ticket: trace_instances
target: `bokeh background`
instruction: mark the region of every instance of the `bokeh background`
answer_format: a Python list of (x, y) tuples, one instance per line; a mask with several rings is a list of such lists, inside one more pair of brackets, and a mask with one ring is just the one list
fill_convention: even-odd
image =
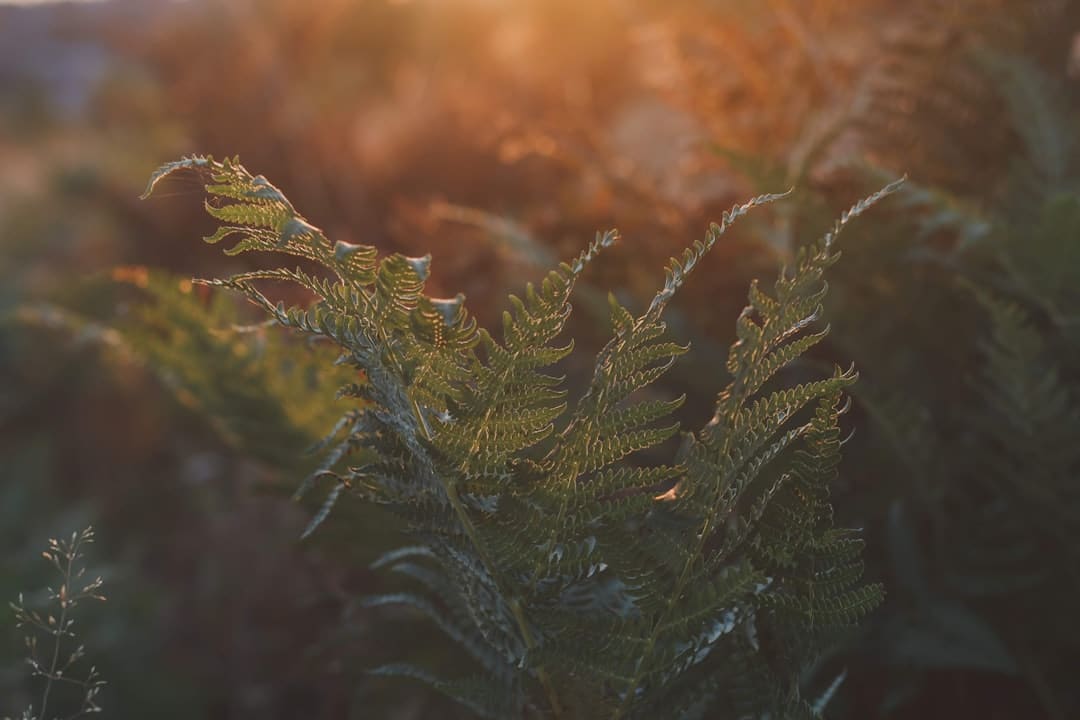
[[(88, 651), (104, 677), (106, 718), (465, 718), (466, 713), (416, 686), (365, 676), (364, 669), (400, 657), (450, 669), (461, 660), (434, 627), (401, 610), (361, 608), (361, 596), (402, 586), (367, 565), (395, 541), (394, 521), (345, 501), (309, 542), (298, 539), (313, 509), (288, 498), (315, 460), (302, 452), (345, 410), (325, 351), (249, 323), (255, 316), (233, 299), (200, 291), (189, 278), (219, 275), (260, 260), (228, 258), (198, 240), (210, 230), (197, 181), (172, 180), (147, 201), (137, 199), (154, 167), (189, 153), (235, 156), (282, 188), (303, 214), (334, 238), (434, 258), (431, 291), (465, 295), (484, 324), (497, 320), (506, 296), (605, 229), (617, 226), (624, 240), (591, 271), (572, 327), (580, 349), (599, 348), (608, 329), (597, 304), (609, 288), (632, 306), (651, 298), (665, 259), (698, 238), (723, 209), (756, 193), (796, 188), (792, 196), (744, 221), (714, 251), (680, 297), (670, 325), (695, 348), (663, 390), (690, 393), (683, 418), (700, 425), (724, 379), (719, 369), (750, 279), (768, 277), (857, 198), (906, 173), (906, 188), (853, 225), (830, 288), (831, 338), (798, 373), (854, 362), (861, 372), (835, 505), (842, 522), (866, 529), (868, 577), (885, 582), (889, 599), (862, 628), (807, 670), (808, 687), (846, 673), (827, 718), (1077, 718), (1080, 710), (1080, 243), (1079, 167), (1080, 3), (1056, 0), (223, 0), (11, 3), (0, 12), (0, 595), (39, 598), (50, 569), (39, 557), (47, 537), (95, 524), (90, 572), (103, 574), (109, 599), (80, 621)], [(13, 621), (0, 612), (0, 713), (16, 714), (34, 699)]]

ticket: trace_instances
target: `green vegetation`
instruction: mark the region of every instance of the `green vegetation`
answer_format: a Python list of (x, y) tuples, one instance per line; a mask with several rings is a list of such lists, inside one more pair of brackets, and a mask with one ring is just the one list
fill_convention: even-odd
[[(569, 411), (562, 379), (543, 372), (571, 353), (574, 344), (555, 345), (565, 326), (575, 282), (591, 260), (617, 240), (614, 231), (599, 236), (574, 261), (562, 264), (504, 313), (501, 342), (468, 318), (461, 295), (447, 301), (422, 294), (431, 259), (391, 255), (379, 261), (374, 247), (334, 243), (303, 218), (277, 188), (232, 160), (193, 157), (163, 166), (152, 178), (146, 194), (171, 173), (191, 170), (205, 177), (209, 214), (226, 223), (206, 241), (238, 240), (227, 252), (272, 251), (315, 263), (334, 274), (329, 280), (299, 268), (276, 267), (206, 282), (240, 292), (287, 328), (329, 339), (368, 380), (346, 385), (337, 394), (361, 398), (363, 406), (346, 414), (324, 443), (332, 447), (322, 467), (299, 491), (327, 478), (334, 483), (306, 535), (322, 522), (343, 493), (389, 507), (406, 520), (413, 545), (390, 552), (375, 563), (403, 573), (425, 586), (427, 594), (398, 593), (370, 598), (367, 604), (405, 603), (423, 611), (472, 656), (482, 672), (474, 677), (437, 679), (414, 665), (383, 665), (376, 673), (420, 677), (486, 717), (702, 717), (718, 705), (728, 715), (817, 716), (797, 682), (831, 632), (848, 626), (879, 602), (881, 587), (861, 585), (860, 539), (833, 524), (828, 488), (839, 460), (841, 395), (856, 374), (838, 369), (828, 378), (796, 385), (769, 383), (827, 335), (816, 327), (825, 293), (824, 273), (839, 257), (832, 246), (842, 227), (896, 187), (891, 186), (852, 207), (822, 239), (801, 249), (790, 272), (782, 273), (770, 295), (754, 284), (725, 367), (732, 378), (719, 394), (713, 418), (697, 433), (684, 433), (673, 463), (643, 467), (623, 462), (680, 434), (680, 424), (661, 425), (684, 401), (640, 397), (688, 348), (665, 339), (664, 309), (692, 271), (735, 219), (779, 196), (762, 196), (731, 210), (704, 238), (668, 264), (666, 284), (638, 316), (610, 296), (612, 337), (598, 354), (589, 387)], [(273, 303), (254, 283), (282, 280), (300, 284), (317, 298), (307, 310)]]
[[(0, 9), (0, 502), (0, 599), (49, 584), (39, 552), (46, 540), (94, 524), (111, 602), (80, 607), (78, 634), (105, 679), (97, 698), (109, 717), (242, 720), (471, 718), (480, 714), (566, 715), (643, 715), (684, 702), (706, 717), (816, 712), (828, 719), (1078, 718), (1080, 470), (1080, 125), (1080, 4), (1072, 0), (650, 1), (574, 0), (355, 2), (143, 1)], [(0, 622), (0, 716), (41, 706), (41, 682), (26, 667), (12, 614)], [(788, 300), (822, 305), (817, 320), (773, 348), (765, 339), (788, 281), (823, 271)], [(902, 174), (910, 178), (819, 258), (812, 249), (852, 202)], [(136, 198), (161, 158), (237, 152), (285, 193), (225, 162), (187, 160), (158, 179), (151, 203)], [(851, 607), (873, 610), (826, 629), (820, 576), (832, 564)], [(682, 251), (734, 202), (790, 186), (789, 196), (746, 213)], [(692, 276), (650, 312), (670, 255)], [(220, 242), (256, 250), (231, 256), (194, 241), (222, 224), (240, 228)], [(761, 414), (799, 392), (815, 396), (774, 427)], [(602, 234), (579, 268), (580, 240), (617, 225), (622, 239)], [(733, 627), (713, 638), (705, 623), (729, 607)], [(820, 550), (836, 534), (852, 557)], [(48, 715), (72, 709), (52, 692)], [(754, 389), (754, 367), (776, 372)]]

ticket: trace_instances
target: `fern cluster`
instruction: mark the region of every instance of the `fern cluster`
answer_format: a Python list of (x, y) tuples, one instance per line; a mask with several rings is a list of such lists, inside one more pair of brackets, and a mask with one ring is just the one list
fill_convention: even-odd
[[(1080, 425), (1080, 404), (1062, 376), (1061, 368), (1047, 347), (1047, 340), (1021, 306), (975, 291), (991, 322), (991, 332), (981, 345), (984, 366), (977, 383), (981, 413), (966, 419), (979, 443), (970, 476), (979, 480), (969, 486), (968, 504), (981, 510), (979, 527), (968, 528), (978, 539), (970, 545), (969, 572), (974, 574), (981, 561), (989, 561), (992, 575), (1002, 575), (1002, 564), (1014, 563), (1010, 576), (1022, 586), (1047, 588), (1053, 584), (1062, 585), (1073, 598), (1080, 593), (1080, 518), (1074, 511), (1080, 504), (1080, 491), (1075, 482), (1075, 473), (1080, 467), (1080, 451), (1075, 442), (1075, 434)], [(978, 584), (985, 588), (996, 584), (991, 576)]]
[[(207, 211), (225, 224), (206, 240), (238, 239), (228, 253), (256, 251), (290, 255), (302, 265), (251, 271), (204, 283), (240, 292), (285, 327), (332, 340), (341, 350), (339, 362), (356, 367), (367, 378), (338, 392), (364, 401), (346, 413), (323, 444), (327, 451), (322, 467), (301, 486), (301, 494), (329, 481), (330, 492), (309, 533), (344, 495), (384, 505), (407, 520), (412, 543), (377, 562), (410, 578), (420, 590), (368, 599), (368, 605), (403, 603), (422, 611), (477, 660), (478, 675), (442, 680), (413, 665), (382, 666), (377, 673), (421, 678), (487, 717), (699, 717), (718, 710), (726, 716), (813, 717), (816, 709), (801, 695), (798, 676), (834, 631), (849, 626), (879, 601), (881, 588), (861, 583), (861, 539), (834, 524), (827, 491), (841, 455), (838, 422), (854, 372), (837, 369), (828, 377), (798, 385), (781, 384), (778, 373), (824, 338), (828, 328), (818, 328), (826, 271), (839, 258), (832, 241), (844, 225), (894, 188), (888, 187), (851, 208), (823, 238), (804, 247), (770, 293), (754, 283), (725, 366), (731, 380), (720, 390), (712, 419), (697, 432), (684, 432), (671, 416), (683, 401), (640, 397), (688, 348), (668, 339), (662, 313), (673, 296), (732, 221), (779, 196), (761, 196), (734, 208), (697, 243), (669, 263), (664, 286), (640, 315), (610, 297), (611, 338), (598, 354), (587, 390), (572, 404), (554, 367), (574, 349), (561, 339), (575, 284), (590, 261), (616, 241), (615, 232), (601, 234), (579, 255), (511, 299), (498, 336), (476, 326), (461, 297), (438, 299), (423, 294), (431, 257), (379, 256), (373, 247), (330, 241), (262, 176), (253, 176), (235, 160), (192, 157), (165, 165), (152, 176), (147, 192), (170, 173), (193, 170), (206, 179)], [(316, 296), (311, 308), (286, 307), (265, 295), (258, 283), (283, 280), (298, 284)], [(679, 436), (679, 449), (669, 464), (635, 466), (635, 455)]]
[[(1008, 156), (997, 150), (1021, 146), (1033, 130), (1040, 130), (1039, 108), (1029, 106), (1020, 123), (1010, 122), (1009, 110), (1014, 98), (1002, 97), (1000, 62), (1005, 58), (1063, 49), (1071, 40), (1067, 30), (1075, 23), (1075, 10), (1066, 2), (1040, 0), (1018, 3), (1007, 0), (924, 0), (914, 3), (884, 38), (881, 51), (863, 78), (855, 108), (862, 143), (877, 160), (893, 167), (900, 166), (920, 180), (955, 192), (1001, 194), (1009, 166)], [(1055, 66), (1062, 59), (1053, 56)]]
[(314, 461), (304, 453), (336, 418), (337, 409), (325, 403), (315, 390), (329, 383), (340, 382), (348, 377), (348, 369), (332, 367), (333, 351), (278, 334), (268, 323), (247, 325), (233, 297), (201, 291), (187, 278), (140, 266), (120, 266), (107, 275), (91, 277), (46, 302), (29, 303), (18, 308), (17, 317), (21, 324), (62, 331), (83, 344), (96, 345), (127, 365), (133, 361), (153, 372), (181, 407), (194, 413), (218, 438), (253, 459), (293, 475), (309, 472)]
[[(855, 467), (874, 467), (879, 482), (864, 512), (881, 517), (881, 547), (891, 546), (885, 562), (897, 581), (863, 648), (883, 665), (891, 686), (877, 711), (932, 694), (959, 696), (973, 694), (990, 672), (1014, 676), (1009, 682), (1023, 684), (1031, 711), (1056, 719), (1075, 716), (1080, 700), (1068, 671), (1080, 651), (1080, 627), (1070, 619), (1080, 593), (1075, 568), (1080, 502), (1076, 490), (1080, 412), (1075, 385), (1080, 369), (1080, 264), (1076, 97), (1063, 78), (1061, 33), (1078, 7), (1075, 3), (986, 3), (973, 18), (973, 3), (955, 2), (951, 19), (945, 3), (930, 3), (932, 25), (898, 33), (870, 77), (859, 122), (886, 175), (902, 167), (917, 178), (897, 195), (892, 216), (859, 242), (836, 276), (827, 309), (839, 329), (830, 342), (858, 363), (864, 378), (853, 392), (866, 431), (848, 459)], [(818, 213), (830, 203), (825, 190), (806, 203)], [(880, 461), (891, 454), (893, 469)]]

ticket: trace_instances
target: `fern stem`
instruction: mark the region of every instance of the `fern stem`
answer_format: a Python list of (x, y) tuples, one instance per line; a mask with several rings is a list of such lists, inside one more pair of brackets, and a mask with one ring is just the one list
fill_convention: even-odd
[(712, 517), (707, 517), (704, 522), (698, 540), (697, 548), (689, 557), (677, 581), (666, 607), (657, 619), (654, 625), (641, 656), (634, 676), (625, 694), (622, 702), (613, 716), (613, 720), (619, 720), (625, 716), (629, 709), (633, 698), (644, 676), (644, 670), (647, 658), (651, 655), (669, 613), (673, 609), (682, 593), (686, 588), (694, 561), (702, 554), (708, 536)]
[[(498, 572), (497, 567), (480, 541), (474, 526), (458, 496), (456, 481), (451, 481), (446, 488), (448, 498), (468, 537), (504, 597), (510, 597), (509, 606), (528, 649), (532, 651), (536, 644), (519, 599), (511, 596), (505, 583)], [(541, 665), (536, 668), (537, 676), (546, 694), (555, 719), (563, 717), (562, 707), (546, 669)]]
[(431, 429), (423, 412), (418, 402), (414, 398), (412, 401), (412, 406), (414, 413), (423, 432), (425, 439), (431, 440), (432, 436)]
[[(546, 669), (542, 666), (538, 666), (537, 675), (547, 697), (555, 718), (563, 718), (563, 711), (554, 686)], [(536, 644), (519, 598), (514, 598), (510, 604), (511, 610), (520, 628), (528, 649), (533, 649)]]
[[(506, 582), (502, 579), (495, 563), (480, 540), (471, 519), (458, 494), (456, 479), (446, 484), (446, 491), (449, 502), (466, 534), (499, 590), (502, 596), (511, 598), (508, 604), (520, 632), (528, 650), (535, 648), (536, 643), (519, 598), (510, 593)], [(538, 666), (536, 670), (538, 678), (546, 694), (555, 718), (563, 718), (563, 711), (553, 684), (544, 666)], [(418, 426), (426, 439), (432, 440), (432, 433), (420, 405), (414, 398), (411, 403)]]
[[(456, 480), (451, 480), (446, 486), (447, 497), (467, 536), (477, 552), (503, 597), (510, 597), (509, 607), (528, 650), (535, 648), (536, 643), (519, 598), (511, 595), (505, 582), (501, 577), (496, 565), (481, 542), (470, 517), (459, 497)], [(563, 718), (563, 711), (553, 684), (544, 666), (539, 666), (536, 670), (538, 678), (546, 694), (555, 718)], [(420, 429), (426, 439), (431, 440), (431, 430), (425, 419), (422, 409), (414, 398), (411, 404)]]

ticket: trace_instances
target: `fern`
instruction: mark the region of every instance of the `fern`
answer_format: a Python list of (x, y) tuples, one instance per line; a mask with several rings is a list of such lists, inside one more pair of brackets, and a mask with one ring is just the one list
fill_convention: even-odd
[[(298, 258), (304, 265), (260, 270), (202, 282), (242, 293), (284, 327), (331, 340), (341, 349), (340, 362), (362, 370), (369, 382), (343, 390), (367, 401), (342, 419), (326, 442), (328, 457), (319, 476), (333, 479), (335, 490), (312, 524), (312, 531), (342, 498), (355, 497), (387, 506), (408, 521), (411, 544), (376, 563), (412, 578), (425, 591), (371, 598), (369, 604), (404, 603), (427, 615), (475, 660), (481, 674), (447, 681), (409, 664), (384, 666), (377, 673), (418, 678), (486, 717), (681, 717), (716, 710), (727, 716), (813, 717), (813, 705), (801, 696), (796, 678), (834, 630), (854, 623), (880, 600), (880, 587), (860, 584), (860, 540), (834, 524), (827, 494), (840, 457), (838, 419), (855, 372), (837, 369), (826, 378), (799, 385), (782, 384), (780, 372), (825, 337), (818, 324), (826, 270), (839, 258), (832, 242), (844, 225), (894, 189), (892, 185), (854, 206), (825, 237), (803, 248), (769, 293), (754, 284), (726, 365), (732, 378), (719, 394), (713, 419), (697, 433), (686, 433), (670, 418), (683, 399), (644, 400), (639, 392), (664, 375), (687, 348), (667, 338), (663, 314), (669, 301), (733, 221), (780, 196), (763, 195), (731, 210), (694, 245), (669, 262), (665, 284), (640, 316), (610, 298), (612, 337), (598, 354), (587, 390), (572, 405), (554, 366), (573, 351), (573, 342), (560, 342), (575, 285), (588, 264), (618, 238), (614, 232), (599, 234), (580, 255), (510, 299), (499, 336), (476, 327), (461, 298), (435, 299), (423, 294), (431, 258), (379, 257), (375, 248), (331, 242), (261, 176), (253, 176), (236, 161), (194, 157), (165, 165), (152, 176), (147, 195), (161, 179), (177, 171), (198, 171), (206, 182), (208, 212), (226, 224), (206, 240), (237, 239), (228, 252), (273, 252)], [(317, 298), (307, 309), (276, 304), (256, 284), (272, 279), (296, 282)], [(681, 447), (671, 464), (638, 468), (633, 458), (681, 434)]]
[(1045, 153), (1046, 144), (1064, 139), (1048, 119), (1046, 98), (1036, 98), (1042, 79), (1035, 77), (1030, 63), (1016, 64), (1014, 56), (1052, 48), (1063, 53), (1070, 42), (1067, 29), (1073, 25), (1070, 4), (1046, 0), (1018, 3), (1007, 0), (928, 0), (911, 4), (906, 18), (884, 40), (882, 52), (863, 77), (856, 106), (863, 144), (888, 167), (902, 167), (920, 181), (962, 195), (1001, 197), (1007, 188), (1012, 153), (1019, 148), (1031, 151), (1040, 143), (1037, 171), (1050, 171), (1064, 159)]
[[(980, 446), (973, 463), (966, 501), (978, 510), (979, 526), (971, 529), (977, 540), (971, 544), (973, 559), (997, 575), (1024, 577), (1037, 585), (1066, 584), (1069, 598), (1080, 592), (1080, 575), (1075, 571), (1080, 558), (1080, 546), (1077, 542), (1080, 522), (1075, 510), (1080, 500), (1074, 480), (1080, 468), (1080, 452), (1074, 440), (1080, 425), (1080, 405), (1063, 377), (1060, 367), (1048, 350), (1045, 338), (1020, 306), (975, 289), (976, 296), (991, 319), (992, 334), (980, 344), (985, 365), (978, 386), (979, 414), (968, 419)], [(1007, 573), (1001, 568), (1011, 560), (1015, 565)], [(1042, 559), (1055, 555), (1061, 562)], [(968, 573), (979, 572), (971, 566)]]
[(16, 312), (20, 323), (62, 331), (79, 342), (99, 346), (128, 366), (133, 360), (153, 371), (177, 402), (210, 426), (217, 437), (253, 458), (293, 475), (310, 471), (315, 463), (305, 450), (314, 445), (338, 412), (311, 391), (330, 382), (348, 379), (346, 369), (329, 366), (335, 355), (328, 349), (297, 343), (261, 325), (244, 325), (234, 299), (221, 295), (201, 298), (189, 279), (141, 267), (116, 267), (108, 276), (92, 277), (47, 301), (20, 306)]

